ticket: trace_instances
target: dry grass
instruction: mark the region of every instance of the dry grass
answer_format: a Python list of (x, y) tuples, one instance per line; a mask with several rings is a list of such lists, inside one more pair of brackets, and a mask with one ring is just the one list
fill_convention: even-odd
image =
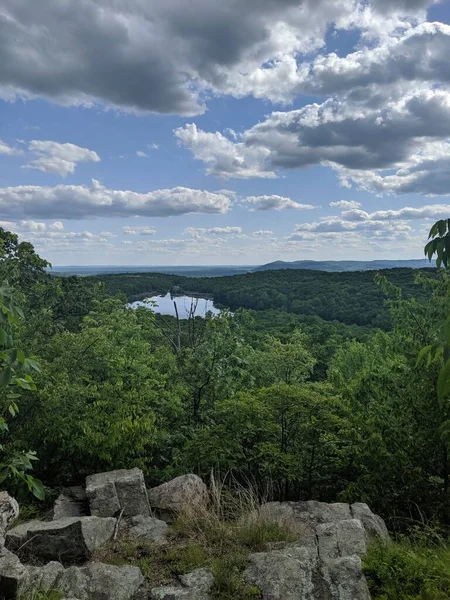
[(95, 558), (113, 564), (133, 564), (140, 567), (150, 586), (155, 587), (171, 583), (177, 575), (187, 573), (197, 568), (206, 567), (210, 568), (214, 576), (214, 587), (212, 591), (212, 598), (218, 600), (255, 600), (260, 598), (259, 590), (245, 584), (242, 577), (249, 554), (266, 550), (269, 543), (278, 542), (294, 542), (297, 538), (285, 525), (264, 520), (259, 515), (259, 499), (253, 488), (234, 485), (230, 487), (212, 477), (210, 486), (211, 502), (208, 507), (195, 507), (178, 516), (169, 529), (167, 544), (163, 547), (135, 540), (119, 539), (100, 552)]

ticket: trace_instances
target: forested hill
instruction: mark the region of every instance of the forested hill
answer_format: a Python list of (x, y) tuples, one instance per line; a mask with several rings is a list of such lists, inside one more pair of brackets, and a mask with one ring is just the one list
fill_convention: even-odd
[(425, 259), (419, 259), (415, 260), (384, 260), (362, 261), (347, 260), (339, 261), (324, 261), (302, 260), (291, 262), (277, 261), (260, 266), (255, 269), (257, 271), (288, 269), (298, 269), (317, 270), (334, 272), (376, 270), (400, 268), (420, 269), (425, 268), (431, 264)]
[[(213, 295), (215, 303), (229, 308), (234, 311), (240, 308), (259, 310), (281, 310), (300, 315), (315, 315), (329, 321), (335, 320), (347, 324), (353, 324), (390, 329), (390, 319), (383, 292), (375, 281), (376, 274), (372, 271), (348, 272), (330, 272), (306, 270), (281, 270), (258, 272), (219, 278), (196, 278), (156, 273), (111, 275), (98, 276), (92, 279), (104, 282), (108, 293), (113, 294), (124, 292), (129, 298), (146, 293), (152, 294), (165, 293), (174, 289), (178, 292), (190, 292)], [(405, 298), (412, 297), (423, 297), (426, 293), (422, 287), (415, 284), (416, 276), (420, 273), (430, 276), (435, 272), (431, 269), (416, 270), (408, 269), (383, 270), (382, 274), (392, 283), (400, 287)]]

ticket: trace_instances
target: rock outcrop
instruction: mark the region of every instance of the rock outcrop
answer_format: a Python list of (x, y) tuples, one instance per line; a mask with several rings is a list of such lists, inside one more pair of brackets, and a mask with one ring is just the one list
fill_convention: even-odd
[[(214, 580), (211, 572), (204, 568), (174, 578), (171, 584), (149, 590), (140, 569), (131, 565), (115, 566), (95, 561), (94, 552), (118, 536), (130, 540), (150, 542), (150, 552), (167, 542), (168, 523), (150, 516), (150, 506), (168, 518), (189, 508), (207, 507), (208, 491), (202, 480), (194, 475), (183, 476), (148, 491), (149, 503), (142, 473), (138, 468), (94, 475), (87, 478), (86, 496), (82, 488), (66, 488), (55, 502), (53, 521), (34, 520), (10, 528), (19, 511), (18, 503), (5, 492), (0, 492), (0, 598), (14, 600), (19, 596), (56, 589), (69, 600), (210, 600)], [(385, 524), (366, 504), (307, 502), (266, 503), (243, 520), (261, 519), (278, 523), (289, 530), (297, 541), (284, 545), (274, 545), (266, 551), (251, 555), (243, 575), (245, 581), (260, 590), (262, 600), (371, 600), (361, 565), (361, 558), (374, 538), (389, 536)]]
[(19, 506), (16, 500), (9, 495), (6, 491), (0, 491), (0, 547), (4, 546), (5, 539), (5, 535), (6, 531), (11, 525), (18, 516), (19, 514)]
[(150, 516), (150, 511), (145, 483), (142, 471), (137, 468), (129, 470), (120, 470), (92, 475), (86, 478), (86, 491), (89, 503), (91, 514), (100, 517), (111, 517), (119, 515), (122, 510), (125, 517), (129, 517), (139, 515)]
[(85, 489), (80, 486), (72, 486), (74, 487), (64, 488), (54, 503), (53, 514), (53, 520), (57, 520), (68, 517), (89, 516), (89, 509), (87, 497)]
[(370, 600), (370, 594), (361, 567), (361, 557), (367, 550), (369, 542), (375, 536), (387, 536), (387, 530), (382, 520), (371, 512), (366, 504), (349, 505), (340, 503), (332, 504), (310, 501), (304, 502), (270, 503), (263, 505), (257, 515), (253, 515), (249, 518), (261, 518), (282, 524), (299, 535), (299, 541), (282, 549), (251, 555), (249, 561), (249, 565), (244, 574), (244, 579), (261, 590), (263, 600)]
[(89, 559), (94, 551), (108, 542), (113, 536), (117, 519), (111, 518), (102, 518), (94, 516), (86, 517), (70, 517), (54, 521), (40, 521), (36, 520), (21, 524), (6, 533), (6, 545), (8, 549), (16, 552), (20, 550), (21, 555), (47, 560), (56, 560), (64, 564), (79, 563)]
[(207, 569), (198, 569), (190, 573), (179, 577), (178, 585), (153, 588), (150, 593), (150, 600), (209, 600), (210, 596), (209, 593), (213, 585), (214, 580), (211, 572)]
[(148, 497), (151, 508), (156, 510), (159, 515), (166, 520), (170, 520), (173, 515), (194, 508), (203, 507), (207, 506), (209, 496), (207, 487), (200, 477), (192, 474), (188, 474), (174, 479), (157, 487), (148, 490)]

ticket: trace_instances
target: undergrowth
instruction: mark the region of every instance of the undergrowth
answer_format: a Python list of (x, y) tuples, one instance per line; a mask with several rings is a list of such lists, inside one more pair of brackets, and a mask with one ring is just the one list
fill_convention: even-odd
[(299, 537), (293, 535), (285, 525), (266, 521), (259, 516), (256, 499), (251, 492), (241, 489), (232, 493), (212, 482), (212, 503), (208, 509), (191, 510), (179, 516), (170, 527), (165, 546), (158, 546), (137, 540), (118, 539), (103, 551), (97, 559), (117, 565), (133, 564), (139, 567), (151, 587), (170, 584), (177, 576), (202, 567), (208, 567), (214, 575), (214, 584), (210, 596), (215, 600), (256, 600), (261, 597), (258, 588), (246, 585), (242, 577), (249, 554), (266, 550), (270, 543), (286, 543), (295, 541)]
[(402, 538), (395, 541), (377, 541), (372, 544), (367, 554), (363, 559), (363, 566), (373, 600), (448, 600), (450, 596), (450, 547), (443, 540), (431, 542), (413, 538), (408, 539)]

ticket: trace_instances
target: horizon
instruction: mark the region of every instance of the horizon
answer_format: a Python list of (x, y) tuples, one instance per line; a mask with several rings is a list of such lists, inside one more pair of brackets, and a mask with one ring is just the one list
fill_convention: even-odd
[[(76, 0), (68, 0), (55, 9), (54, 0), (27, 0), (6, 0), (0, 9), (6, 43), (0, 43), (0, 81), (0, 225), (32, 243), (40, 255), (59, 266), (245, 266), (301, 260), (403, 260), (422, 254), (431, 223), (450, 216), (450, 78), (446, 66), (450, 52), (450, 0), (406, 0), (390, 3), (383, 0), (318, 0), (314, 3), (262, 0), (256, 11), (244, 0), (223, 4), (217, 0), (181, 2), (84, 0), (81, 11)], [(60, 23), (72, 23), (68, 33)]]

